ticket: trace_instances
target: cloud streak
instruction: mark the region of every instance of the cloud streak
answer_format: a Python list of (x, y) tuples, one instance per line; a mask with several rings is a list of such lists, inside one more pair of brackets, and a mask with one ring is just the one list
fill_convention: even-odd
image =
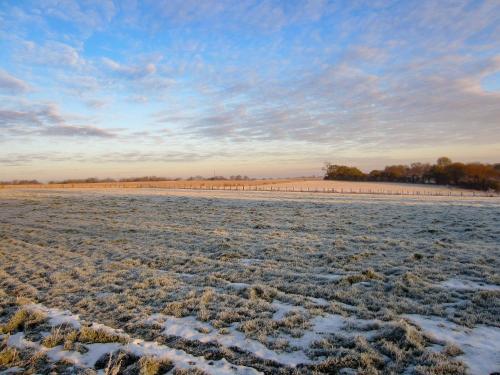
[(28, 92), (32, 90), (31, 86), (27, 83), (11, 75), (4, 70), (0, 69), (0, 92), (12, 94), (17, 94), (24, 93)]
[[(409, 152), (415, 158), (445, 149), (460, 149), (475, 157), (495, 161), (500, 157), (498, 128), (500, 124), (500, 24), (498, 20), (500, 6), (497, 2), (472, 0), (403, 2), (306, 0), (301, 1), (245, 0), (240, 1), (212, 0), (201, 2), (193, 0), (127, 1), (69, 1), (42, 0), (13, 5), (6, 3), (0, 5), (0, 122), (2, 146), (21, 148), (29, 141), (50, 150), (52, 140), (63, 139), (69, 147), (85, 143), (98, 150), (107, 149), (118, 158), (103, 158), (103, 164), (119, 159), (155, 163), (166, 147), (181, 150), (197, 149), (196, 155), (212, 155), (213, 149), (232, 149), (235, 162), (248, 162), (244, 150), (269, 150), (265, 157), (268, 162), (278, 164), (272, 153), (290, 149), (297, 150), (297, 159), (317, 163), (317, 154), (360, 158), (376, 154), (380, 161)], [(141, 151), (139, 157), (124, 152), (132, 147)]]
[(118, 135), (115, 132), (94, 126), (69, 124), (68, 116), (61, 114), (57, 105), (50, 103), (48, 104), (32, 104), (18, 110), (0, 109), (0, 127), (3, 131), (4, 135), (28, 137), (38, 136), (57, 137), (99, 138), (114, 138)]

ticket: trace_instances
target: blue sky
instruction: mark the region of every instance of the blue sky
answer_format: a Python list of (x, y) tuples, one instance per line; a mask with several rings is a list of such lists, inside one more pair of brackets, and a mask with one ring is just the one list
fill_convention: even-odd
[(500, 162), (500, 3), (496, 1), (274, 1), (176, 0), (152, 1), (70, 0), (0, 1), (0, 179), (35, 178), (43, 180), (74, 177), (103, 176), (119, 177), (145, 175), (180, 176), (222, 174), (246, 174), (252, 176), (291, 176), (320, 174), (324, 161), (353, 164), (367, 170), (390, 163), (434, 160), (443, 154), (462, 161)]

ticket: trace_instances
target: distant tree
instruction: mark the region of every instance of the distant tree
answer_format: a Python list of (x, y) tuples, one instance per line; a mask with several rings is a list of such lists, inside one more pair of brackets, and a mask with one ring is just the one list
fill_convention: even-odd
[(466, 168), (465, 164), (457, 162), (449, 164), (445, 167), (444, 168), (444, 173), (447, 177), (450, 183), (451, 183), (458, 186), (466, 175)]
[(4, 181), (0, 181), (0, 185), (37, 185), (42, 183), (37, 180), (33, 180), (35, 179), (31, 180), (20, 180)]
[(479, 163), (471, 163), (465, 165), (465, 173), (464, 180), (463, 184), (468, 187), (485, 190), (491, 189), (498, 190), (500, 187), (500, 174), (492, 165), (488, 165)]
[(206, 179), (208, 180), (225, 180), (227, 179), (223, 176), (214, 176), (212, 177)]
[(451, 177), (448, 172), (447, 167), (449, 167), (452, 163), (451, 159), (447, 157), (441, 157), (437, 159), (437, 163), (429, 168), (428, 176), (430, 180), (437, 184), (443, 185), (447, 185), (451, 182)]
[(436, 164), (437, 165), (432, 165), (429, 171), (427, 176), (430, 181), (436, 183), (436, 184), (445, 185), (449, 183), (449, 178), (445, 171), (444, 167)]
[(388, 181), (396, 181), (403, 182), (407, 181), (407, 178), (409, 174), (409, 167), (405, 165), (391, 165), (393, 166), (388, 166), (384, 168), (383, 175), (385, 180)]
[(409, 182), (416, 183), (423, 183), (427, 182), (425, 178), (429, 171), (431, 167), (430, 164), (425, 164), (418, 162), (411, 164), (409, 169), (408, 172), (409, 178)]
[(452, 162), (450, 158), (446, 157), (440, 157), (434, 165), (419, 163), (413, 163), (409, 166), (405, 165), (395, 165), (387, 166), (382, 170), (372, 170), (367, 176), (355, 167), (346, 166), (327, 163), (324, 169), (326, 171), (324, 179), (361, 181), (359, 180), (404, 182), (413, 183), (432, 183), (442, 185), (453, 185), (468, 188), (487, 190), (492, 189), (500, 191), (500, 163), (494, 164), (471, 163), (467, 164), (456, 162)]
[(380, 170), (372, 170), (369, 174), (368, 176), (368, 180), (375, 181), (383, 181), (384, 179), (384, 172)]
[(336, 165), (327, 163), (324, 168), (326, 172), (324, 178), (326, 180), (349, 180), (358, 181), (366, 179), (366, 176), (362, 171), (355, 167), (346, 166), (342, 165)]
[(437, 165), (441, 167), (445, 167), (451, 164), (452, 162), (450, 158), (446, 157), (439, 157), (437, 161)]

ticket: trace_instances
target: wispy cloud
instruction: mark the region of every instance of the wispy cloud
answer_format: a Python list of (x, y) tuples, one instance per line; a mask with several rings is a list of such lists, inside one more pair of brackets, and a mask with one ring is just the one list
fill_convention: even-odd
[(11, 166), (20, 166), (43, 161), (47, 162), (62, 163), (69, 161), (83, 163), (112, 163), (116, 164), (129, 163), (184, 163), (194, 162), (214, 158), (228, 157), (229, 155), (224, 152), (185, 152), (177, 150), (175, 151), (150, 152), (133, 150), (133, 151), (100, 153), (96, 154), (91, 154), (79, 152), (70, 154), (58, 152), (20, 153), (9, 153), (0, 157), (0, 165)]
[(50, 136), (75, 137), (88, 137), (109, 138), (113, 138), (117, 135), (105, 129), (98, 128), (94, 126), (82, 126), (62, 125), (57, 126), (53, 126), (47, 127), (40, 131), (39, 134), (44, 135)]
[(143, 65), (138, 65), (134, 66), (121, 64), (116, 62), (109, 58), (104, 57), (102, 60), (105, 66), (113, 72), (117, 74), (126, 78), (132, 79), (136, 79), (143, 78), (149, 75), (154, 74), (157, 70), (155, 64), (151, 63), (147, 63)]
[(33, 64), (41, 64), (50, 67), (59, 67), (64, 66), (72, 68), (82, 68), (86, 63), (85, 59), (80, 54), (77, 48), (62, 42), (49, 40), (42, 44), (28, 40), (22, 40), (18, 46), (18, 52), (16, 56), (19, 60), (28, 61)]
[(0, 69), (0, 92), (15, 94), (24, 93), (28, 92), (32, 89), (30, 85), (22, 80), (11, 75), (4, 70)]
[(63, 115), (57, 105), (52, 103), (46, 104), (30, 104), (21, 105), (19, 109), (0, 109), (0, 126), (3, 130), (4, 135), (30, 137), (44, 136), (59, 137), (75, 137), (86, 138), (90, 137), (99, 138), (113, 138), (117, 136), (116, 132), (89, 125), (78, 125), (70, 124), (71, 116)]
[(376, 154), (379, 160), (389, 160), (393, 153), (420, 152), (458, 145), (472, 154), (492, 160), (499, 157), (500, 95), (500, 24), (498, 20), (500, 6), (497, 2), (472, 0), (403, 2), (306, 0), (301, 1), (245, 0), (209, 0), (112, 1), (45, 0), (37, 2), (0, 4), (0, 121), (2, 146), (17, 147), (29, 140), (50, 149), (52, 139), (61, 138), (69, 145), (91, 141), (96, 148), (103, 147), (127, 160), (135, 160), (133, 155), (119, 154), (132, 145), (142, 152), (138, 160), (152, 163), (165, 147), (175, 146), (177, 150), (197, 148), (196, 155), (209, 156), (214, 148), (232, 148), (235, 161), (246, 161), (244, 150), (258, 150), (271, 164), (275, 159), (271, 152), (282, 149), (299, 150), (296, 158), (318, 163), (316, 155), (349, 153), (357, 157)]
[(55, 0), (45, 0), (36, 2), (35, 9), (45, 15), (50, 17), (54, 17), (74, 24), (82, 28), (93, 28), (100, 29), (116, 15), (117, 8), (112, 0), (91, 0), (82, 2), (75, 0), (69, 0), (62, 2)]

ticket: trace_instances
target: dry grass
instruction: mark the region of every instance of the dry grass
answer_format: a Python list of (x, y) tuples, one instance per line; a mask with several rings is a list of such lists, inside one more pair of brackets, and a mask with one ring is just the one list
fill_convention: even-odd
[(0, 185), (0, 189), (59, 189), (63, 188), (98, 189), (134, 188), (154, 188), (183, 189), (187, 188), (192, 189), (204, 189), (219, 188), (260, 186), (294, 182), (297, 183), (304, 179), (271, 179), (269, 180), (200, 180), (158, 181), (126, 182), (81, 183), (51, 184), (13, 185)]
[(27, 327), (39, 324), (46, 319), (45, 315), (39, 312), (33, 312), (23, 309), (16, 312), (10, 319), (6, 324), (0, 325), (0, 333), (5, 334), (10, 334), (14, 333), (19, 330), (23, 330)]
[(52, 348), (61, 345), (65, 342), (65, 336), (63, 332), (61, 332), (62, 328), (63, 327), (55, 327), (57, 328), (53, 328), (50, 335), (45, 337), (42, 341), (42, 345), (43, 345), (48, 348)]
[(140, 367), (139, 375), (154, 375), (167, 373), (169, 371), (174, 367), (171, 361), (167, 359), (160, 359), (152, 357), (142, 357), (139, 361), (139, 369)]
[(18, 351), (14, 348), (9, 348), (7, 347), (0, 351), (0, 366), (11, 367), (15, 366), (15, 365), (20, 359), (20, 357)]
[(327, 191), (335, 189), (336, 192), (353, 193), (363, 192), (367, 193), (412, 194), (437, 194), (435, 193), (446, 194), (452, 191), (455, 195), (462, 193), (466, 195), (471, 194), (471, 190), (457, 188), (453, 187), (433, 185), (415, 184), (384, 182), (367, 182), (347, 181), (315, 180), (308, 180), (304, 181), (294, 181), (280, 182), (275, 184), (275, 188), (293, 188), (298, 191), (316, 190), (320, 191), (325, 190)]
[[(499, 291), (452, 290), (439, 287), (442, 281), (455, 277), (498, 284), (499, 254), (496, 218), (500, 205), (494, 200), (409, 198), (250, 193), (126, 190), (106, 191), (6, 190), (0, 192), (0, 259), (0, 329), (5, 334), (24, 330), (45, 317), (32, 317), (28, 311), (14, 313), (15, 296), (21, 296), (80, 315), (86, 320), (120, 328), (132, 337), (155, 340), (194, 355), (227, 360), (234, 364), (249, 365), (265, 373), (293, 373), (286, 366), (260, 359), (241, 349), (233, 349), (215, 343), (164, 336), (159, 324), (145, 324), (146, 319), (157, 313), (204, 322), (196, 333), (230, 335), (236, 332), (261, 343), (277, 352), (292, 352), (295, 340), (314, 329), (314, 319), (332, 314), (378, 322), (374, 327), (355, 322), (339, 335), (323, 335), (306, 350), (316, 364), (299, 368), (304, 374), (333, 373), (347, 367), (363, 373), (402, 373), (412, 365), (421, 373), (447, 373), (464, 371), (459, 347), (447, 346), (437, 355), (431, 355), (429, 348), (434, 343), (415, 327), (401, 320), (401, 314), (436, 315), (466, 326), (484, 325), (499, 326)], [(43, 343), (50, 347), (61, 345), (68, 351), (94, 343), (126, 342), (123, 336), (85, 326), (80, 330), (54, 329)], [(274, 318), (281, 305), (292, 306), (278, 318)], [(153, 370), (156, 365), (144, 359)]]
[(297, 178), (292, 179), (244, 180), (203, 180), (181, 181), (160, 181), (126, 182), (78, 183), (52, 184), (14, 185), (0, 185), (0, 189), (34, 189), (38, 190), (49, 189), (136, 189), (140, 188), (151, 189), (201, 189), (216, 190), (220, 189), (247, 190), (258, 189), (278, 191), (294, 191), (298, 192), (319, 191), (343, 193), (392, 194), (449, 195), (447, 194), (470, 196), (474, 194), (478, 196), (489, 195), (479, 191), (474, 192), (469, 189), (463, 189), (454, 187), (434, 185), (414, 184), (386, 182), (331, 181), (330, 180)]
[(127, 343), (128, 339), (122, 335), (115, 334), (104, 329), (95, 328), (89, 327), (82, 327), (79, 332), (78, 337), (78, 341), (91, 344), (94, 343), (116, 343), (114, 342), (123, 343)]

